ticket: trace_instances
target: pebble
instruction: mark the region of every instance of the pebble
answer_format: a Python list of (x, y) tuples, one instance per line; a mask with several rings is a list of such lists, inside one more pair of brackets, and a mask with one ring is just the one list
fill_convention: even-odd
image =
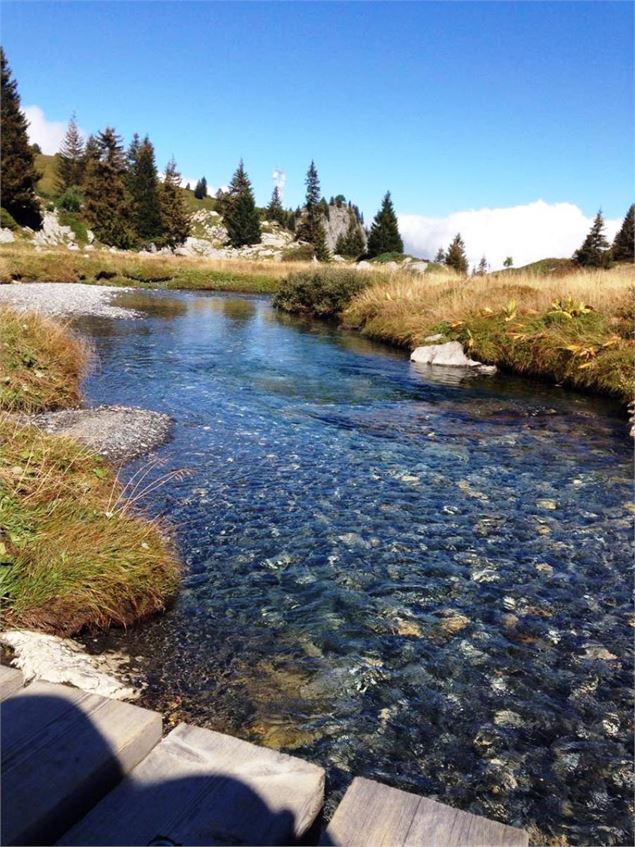
[(75, 283), (33, 282), (31, 283), (14, 283), (0, 286), (0, 301), (18, 310), (36, 311), (49, 316), (59, 316), (92, 315), (115, 318), (138, 318), (138, 313), (133, 310), (110, 304), (111, 299), (114, 295), (134, 289), (111, 286), (91, 285)]

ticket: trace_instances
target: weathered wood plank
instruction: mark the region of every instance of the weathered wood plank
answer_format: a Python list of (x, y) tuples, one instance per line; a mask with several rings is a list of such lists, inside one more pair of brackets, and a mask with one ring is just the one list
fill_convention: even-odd
[(212, 731), (179, 724), (130, 775), (81, 821), (59, 841), (65, 845), (147, 845), (159, 836), (167, 837), (177, 844), (198, 845), (257, 844), (262, 845), (295, 843), (315, 820), (323, 804), (324, 788), (324, 771), (313, 764)]
[(4, 700), (16, 692), (23, 686), (24, 682), (22, 671), (5, 665), (0, 665), (0, 701)]
[(64, 686), (45, 683), (34, 683), (2, 703), (2, 844), (51, 844), (123, 778), (160, 741), (162, 721), (159, 714), (123, 702), (111, 700)]
[(527, 847), (528, 835), (524, 831), (459, 810), (440, 803), (361, 778), (355, 778), (338, 807), (321, 840), (321, 845), (341, 845), (347, 847), (429, 847)]

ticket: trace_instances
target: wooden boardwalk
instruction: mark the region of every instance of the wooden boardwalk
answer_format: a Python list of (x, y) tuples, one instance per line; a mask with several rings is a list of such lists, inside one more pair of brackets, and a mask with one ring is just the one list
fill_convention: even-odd
[(64, 686), (36, 682), (24, 687), (21, 672), (0, 665), (0, 693), (2, 701), (2, 844), (73, 845), (266, 845), (313, 844), (370, 847), (527, 847), (527, 833), (369, 780), (355, 778), (325, 831), (319, 834), (319, 818), (324, 799), (325, 772), (316, 765), (215, 732), (181, 724), (162, 739), (162, 716), (152, 711)]

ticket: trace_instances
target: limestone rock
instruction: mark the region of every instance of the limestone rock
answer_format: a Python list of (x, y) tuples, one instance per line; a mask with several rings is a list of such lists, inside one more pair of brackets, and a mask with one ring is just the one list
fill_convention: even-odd
[(10, 229), (0, 228), (0, 243), (10, 243), (15, 241), (15, 235)]
[(480, 373), (489, 374), (496, 372), (496, 367), (485, 365), (466, 356), (460, 342), (451, 341), (443, 344), (435, 344), (417, 347), (412, 353), (410, 358), (413, 363), (450, 367), (477, 368)]

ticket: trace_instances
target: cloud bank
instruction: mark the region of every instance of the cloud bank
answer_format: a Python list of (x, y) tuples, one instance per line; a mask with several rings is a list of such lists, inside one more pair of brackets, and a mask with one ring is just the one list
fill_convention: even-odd
[[(592, 218), (586, 217), (576, 205), (569, 203), (547, 203), (541, 199), (528, 204), (514, 207), (472, 210), (453, 213), (443, 218), (430, 218), (414, 214), (397, 215), (406, 252), (432, 259), (440, 247), (446, 248), (457, 232), (461, 233), (470, 265), (476, 265), (484, 254), (492, 270), (501, 269), (506, 256), (511, 256), (516, 267), (544, 258), (569, 257), (580, 246), (592, 223)], [(611, 241), (621, 224), (621, 219), (605, 221), (607, 238)]]
[(31, 105), (23, 108), (23, 113), (29, 122), (28, 131), (28, 135), (30, 143), (37, 143), (44, 154), (52, 155), (58, 152), (61, 143), (67, 130), (68, 122), (49, 121), (40, 107), (35, 105)]

